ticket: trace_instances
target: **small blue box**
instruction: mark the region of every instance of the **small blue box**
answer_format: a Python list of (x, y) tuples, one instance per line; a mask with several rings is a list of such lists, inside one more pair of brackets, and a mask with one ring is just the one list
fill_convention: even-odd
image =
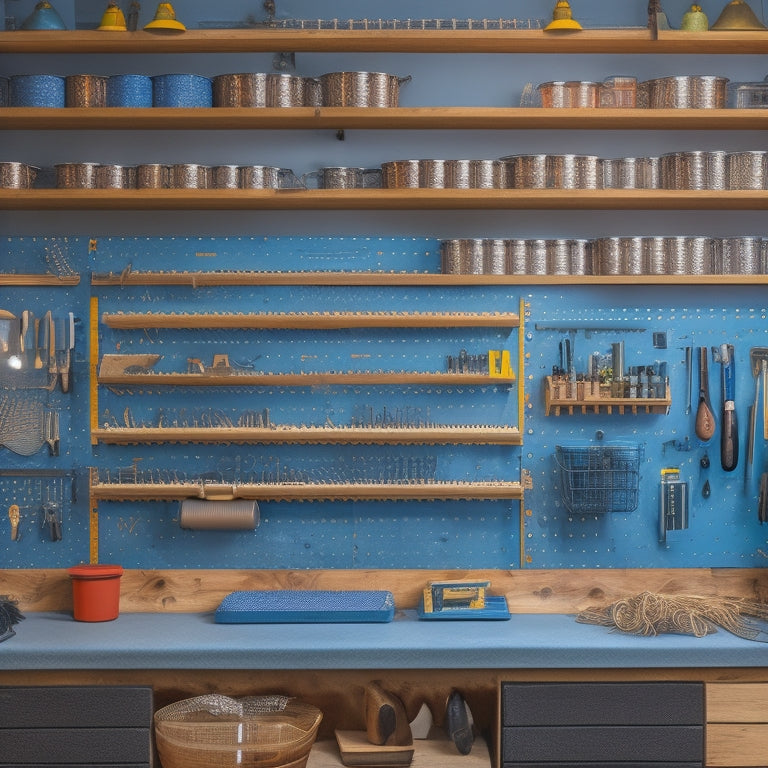
[(10, 91), (9, 104), (13, 107), (45, 107), (64, 108), (66, 103), (66, 95), (65, 78), (55, 75), (44, 74), (40, 75), (13, 75), (10, 80)]
[(158, 107), (202, 108), (212, 107), (213, 97), (212, 79), (194, 74), (165, 74), (152, 77), (153, 89), (153, 106)]
[(151, 76), (136, 74), (121, 74), (109, 76), (107, 83), (107, 107), (120, 107), (149, 108), (153, 106), (153, 85)]

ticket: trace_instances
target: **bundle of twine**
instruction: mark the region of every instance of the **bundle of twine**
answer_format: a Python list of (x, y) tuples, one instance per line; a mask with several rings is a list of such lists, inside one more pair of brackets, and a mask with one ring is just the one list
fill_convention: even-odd
[(665, 633), (687, 634), (700, 637), (716, 632), (718, 627), (745, 639), (768, 642), (768, 627), (764, 624), (768, 619), (768, 605), (747, 599), (710, 596), (664, 595), (645, 591), (635, 596), (617, 601), (604, 608), (589, 608), (577, 615), (576, 622), (600, 625), (635, 634), (650, 636)]

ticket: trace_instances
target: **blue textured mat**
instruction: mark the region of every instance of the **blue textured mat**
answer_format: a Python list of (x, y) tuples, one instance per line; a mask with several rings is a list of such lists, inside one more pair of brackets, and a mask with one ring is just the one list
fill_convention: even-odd
[(390, 622), (394, 615), (394, 598), (390, 591), (277, 590), (260, 591), (235, 591), (226, 596), (215, 612), (215, 623), (335, 623)]

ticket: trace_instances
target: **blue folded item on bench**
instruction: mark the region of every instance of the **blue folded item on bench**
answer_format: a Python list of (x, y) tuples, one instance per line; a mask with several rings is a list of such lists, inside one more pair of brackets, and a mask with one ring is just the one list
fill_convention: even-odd
[(216, 623), (337, 623), (390, 622), (394, 616), (394, 599), (391, 592), (383, 590), (248, 590), (232, 592), (224, 598), (216, 610), (214, 619)]

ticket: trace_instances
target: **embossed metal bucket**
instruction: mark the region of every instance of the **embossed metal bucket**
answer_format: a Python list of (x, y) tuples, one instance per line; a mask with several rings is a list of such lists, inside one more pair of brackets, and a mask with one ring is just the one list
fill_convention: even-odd
[(0, 187), (6, 189), (27, 189), (31, 188), (37, 175), (38, 168), (19, 162), (0, 162)]
[(68, 75), (65, 80), (66, 98), (66, 106), (78, 108), (104, 108), (108, 102), (106, 96), (108, 77), (89, 74)]
[(213, 78), (213, 107), (237, 107), (258, 108), (267, 106), (267, 73), (235, 73), (217, 76)]
[(56, 179), (56, 188), (73, 189), (92, 189), (97, 188), (97, 175), (98, 163), (65, 163), (55, 165)]
[(402, 78), (395, 75), (381, 72), (349, 71), (325, 73), (319, 77), (322, 105), (330, 107), (373, 107), (378, 108), (397, 107), (399, 103), (400, 86), (412, 79), (408, 76)]

